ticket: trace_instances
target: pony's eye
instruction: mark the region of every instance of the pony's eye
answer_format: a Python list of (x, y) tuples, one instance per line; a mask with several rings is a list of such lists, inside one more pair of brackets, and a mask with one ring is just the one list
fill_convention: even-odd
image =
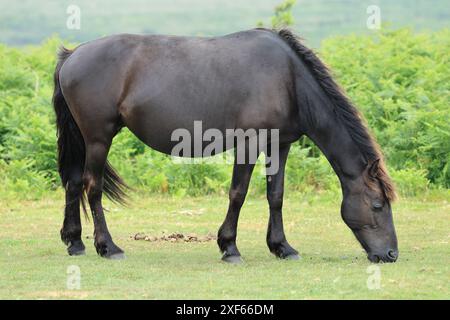
[(383, 204), (380, 202), (374, 202), (373, 205), (372, 204), (374, 210), (378, 211), (382, 209), (383, 208)]

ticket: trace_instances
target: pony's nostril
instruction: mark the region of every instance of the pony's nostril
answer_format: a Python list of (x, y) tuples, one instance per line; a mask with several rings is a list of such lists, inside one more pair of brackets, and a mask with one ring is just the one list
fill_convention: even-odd
[(389, 250), (387, 254), (388, 258), (394, 261), (398, 258), (398, 252), (395, 250)]

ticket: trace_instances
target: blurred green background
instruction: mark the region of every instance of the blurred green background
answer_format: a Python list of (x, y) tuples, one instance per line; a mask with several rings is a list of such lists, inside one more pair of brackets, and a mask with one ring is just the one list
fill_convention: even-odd
[[(127, 32), (134, 33), (158, 33), (184, 35), (220, 35), (254, 27), (257, 21), (269, 19), (273, 13), (273, 9), (280, 1), (276, 0), (241, 1), (233, 0), (130, 0), (126, 1), (116, 0), (39, 0), (26, 0), (20, 1), (0, 0), (0, 42), (12, 45), (36, 44), (54, 34), (59, 34), (62, 38), (78, 42), (90, 40), (104, 35)], [(363, 34), (370, 32), (366, 27), (367, 14), (366, 10), (369, 5), (378, 5), (381, 9), (381, 17), (383, 21), (391, 23), (394, 28), (410, 26), (416, 31), (437, 30), (449, 26), (450, 17), (449, 0), (299, 0), (292, 11), (295, 21), (294, 28), (310, 43), (318, 47), (320, 40), (332, 36), (353, 33)], [(82, 20), (80, 30), (67, 30), (66, 25), (66, 8), (72, 4), (77, 5), (81, 8)]]

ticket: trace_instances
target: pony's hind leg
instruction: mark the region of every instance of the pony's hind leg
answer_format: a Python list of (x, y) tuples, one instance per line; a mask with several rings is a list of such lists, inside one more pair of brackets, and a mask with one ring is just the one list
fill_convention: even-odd
[(282, 210), (284, 187), (284, 179), (285, 167), (290, 147), (290, 145), (280, 146), (279, 155), (279, 171), (273, 175), (266, 175), (267, 187), (267, 197), (270, 209), (270, 215), (267, 236), (267, 244), (271, 252), (278, 257), (284, 259), (290, 259), (297, 260), (299, 257), (297, 251), (290, 246), (286, 239), (283, 226)]
[(102, 203), (102, 198), (104, 178), (103, 179), (106, 164), (108, 151), (112, 141), (112, 137), (108, 139), (97, 139), (92, 141), (86, 140), (86, 158), (85, 171), (83, 177), (84, 184), (94, 223), (94, 244), (99, 255), (106, 258), (115, 259), (119, 259), (124, 258), (123, 251), (117, 246), (114, 243), (108, 229), (105, 218)]
[(80, 201), (82, 194), (83, 183), (82, 182), (82, 168), (73, 168), (69, 170), (68, 181), (65, 187), (65, 193), (66, 201), (64, 213), (64, 220), (63, 225), (60, 231), (61, 239), (68, 247), (67, 248), (69, 255), (81, 255), (85, 254), (85, 247), (81, 238), (82, 229), (80, 217)]

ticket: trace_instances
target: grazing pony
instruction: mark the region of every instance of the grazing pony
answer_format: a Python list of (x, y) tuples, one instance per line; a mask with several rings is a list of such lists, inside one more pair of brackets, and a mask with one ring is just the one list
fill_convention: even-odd
[[(298, 252), (287, 242), (283, 227), (282, 210), (285, 166), (291, 144), (304, 135), (308, 136), (323, 152), (340, 180), (343, 196), (341, 211), (343, 219), (366, 251), (371, 261), (393, 262), (398, 258), (397, 240), (391, 212), (391, 203), (395, 197), (394, 187), (387, 173), (380, 150), (356, 109), (336, 84), (325, 65), (288, 30), (275, 31), (263, 29), (256, 29), (218, 37), (187, 37), (120, 34), (84, 43), (73, 50), (62, 48), (54, 75), (54, 90), (53, 103), (57, 118), (59, 172), (66, 191), (65, 215), (61, 235), (70, 255), (84, 254), (85, 248), (81, 238), (80, 203), (84, 206), (84, 194), (92, 212), (94, 225), (95, 247), (100, 256), (108, 258), (123, 258), (123, 252), (113, 241), (106, 224), (102, 203), (102, 193), (115, 200), (123, 200), (125, 184), (106, 160), (114, 136), (125, 126), (148, 146), (169, 155), (178, 142), (172, 140), (173, 131), (181, 128), (190, 132), (194, 132), (194, 122), (200, 121), (205, 129), (213, 129), (226, 135), (227, 129), (261, 129), (276, 130), (279, 138), (267, 141), (267, 145), (277, 144), (278, 171), (267, 173), (267, 197), (270, 209), (267, 242), (270, 251), (279, 258), (298, 259)], [(246, 196), (254, 164), (249, 161), (235, 161), (230, 191), (228, 213), (218, 233), (218, 244), (226, 262), (240, 262), (240, 253), (236, 245), (238, 217)], [(224, 145), (220, 152), (236, 146)], [(246, 139), (245, 150), (250, 149), (250, 143)]]

